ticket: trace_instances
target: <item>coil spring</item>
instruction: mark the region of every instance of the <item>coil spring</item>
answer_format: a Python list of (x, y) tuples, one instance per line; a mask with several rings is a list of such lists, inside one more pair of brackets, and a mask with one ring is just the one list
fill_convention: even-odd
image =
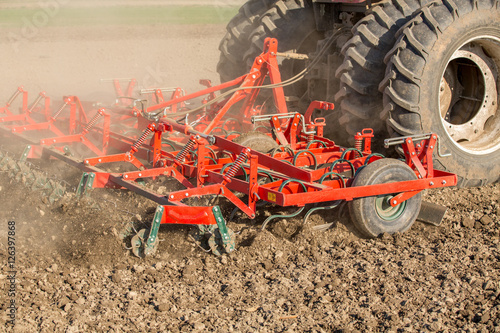
[(152, 131), (153, 130), (149, 127), (145, 129), (140, 138), (136, 141), (132, 147), (132, 150), (137, 151), (139, 148), (144, 142), (148, 136)]
[(6, 106), (10, 106), (17, 97), (17, 96), (23, 92), (23, 87), (19, 87), (17, 91), (14, 93), (6, 104)]
[(195, 145), (195, 141), (193, 137), (192, 136), (183, 148), (177, 155), (175, 159), (175, 161), (180, 163), (181, 162), (185, 159), (186, 155), (192, 150)]
[(51, 118), (55, 120), (61, 113), (69, 103), (69, 100), (66, 100), (64, 104), (61, 107)]
[(33, 112), (33, 111), (37, 105), (38, 105), (42, 98), (45, 97), (42, 93), (41, 93), (34, 102), (28, 110), (29, 113)]
[[(363, 138), (359, 137), (361, 138), (355, 138), (355, 145), (354, 143), (355, 149), (356, 149), (360, 151), (364, 150), (363, 149)], [(359, 153), (355, 154), (358, 155), (359, 155)], [(360, 157), (362, 156), (358, 156), (356, 157)]]
[(307, 140), (309, 143), (313, 141), (314, 139), (314, 126), (308, 126), (307, 130), (311, 133), (308, 134)]
[(235, 176), (238, 170), (245, 161), (247, 158), (247, 150), (243, 150), (238, 156), (237, 158), (231, 167), (228, 171), (224, 176), (226, 178), (231, 178)]
[(91, 120), (87, 125), (85, 128), (85, 131), (90, 131), (90, 130), (97, 122), (100, 118), (102, 116), (103, 116), (102, 110), (99, 110), (98, 112)]

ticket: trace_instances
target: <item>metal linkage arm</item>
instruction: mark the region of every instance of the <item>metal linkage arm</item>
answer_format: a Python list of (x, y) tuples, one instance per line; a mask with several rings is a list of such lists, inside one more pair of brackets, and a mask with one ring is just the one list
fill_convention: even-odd
[[(52, 145), (56, 145), (59, 150), (63, 150), (63, 148), (59, 145), (64, 144), (80, 142), (83, 144), (93, 152), (98, 155), (104, 155), (107, 150), (109, 143), (109, 136), (110, 116), (106, 113), (104, 108), (100, 108), (94, 116), (84, 128), (81, 133), (72, 135), (61, 136), (57, 137), (41, 139), (39, 144), (48, 146)], [(102, 150), (100, 149), (85, 136), (92, 130), (92, 129), (101, 118), (104, 118), (104, 122), (102, 138), (103, 139)]]

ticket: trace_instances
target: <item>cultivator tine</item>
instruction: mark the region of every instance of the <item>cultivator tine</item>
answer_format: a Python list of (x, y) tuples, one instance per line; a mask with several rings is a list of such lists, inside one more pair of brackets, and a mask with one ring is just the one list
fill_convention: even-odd
[(140, 258), (144, 257), (144, 246), (143, 248), (145, 237), (146, 239), (146, 229), (142, 229), (131, 239), (132, 251), (134, 255)]
[[(158, 208), (150, 230), (142, 229), (131, 239), (132, 250), (133, 254), (138, 257), (141, 258), (155, 253), (158, 245), (158, 240), (157, 236), (161, 220), (161, 216), (162, 212), (159, 212)], [(160, 217), (157, 215), (160, 214)]]
[(59, 182), (48, 178), (48, 176), (41, 172), (32, 168), (30, 164), (25, 161), (31, 148), (30, 146), (27, 146), (22, 155), (21, 159), (17, 161), (8, 156), (8, 154), (0, 151), (0, 171), (8, 172), (9, 177), (14, 180), (21, 183), (31, 190), (34, 191), (41, 191), (48, 199), (51, 204), (63, 197), (66, 192), (66, 187)]
[(158, 206), (152, 224), (147, 241), (145, 245), (144, 252), (145, 255), (151, 254), (155, 252), (157, 247), (158, 240), (157, 238), (160, 225), (164, 211), (164, 209), (162, 206)]
[(52, 204), (59, 199), (63, 197), (66, 191), (66, 188), (59, 183), (55, 182), (51, 185), (53, 185), (53, 190), (48, 197), (50, 203)]
[(234, 232), (227, 227), (220, 208), (218, 206), (214, 206), (212, 210), (218, 227), (212, 234), (209, 239), (208, 243), (211, 249), (214, 254), (219, 256), (224, 253), (232, 253), (235, 249), (235, 237)]
[(13, 178), (17, 181), (21, 180), (20, 179), (19, 175), (21, 169), (17, 161), (11, 159), (9, 163), (8, 162), (9, 173), (8, 173), (10, 178)]
[[(153, 229), (149, 230), (149, 235), (147, 229), (142, 229), (131, 239), (132, 247), (132, 251), (135, 256), (142, 258), (148, 255), (154, 254), (156, 251), (158, 243), (157, 234), (158, 230), (156, 230), (156, 235), (152, 237)], [(153, 243), (150, 239), (154, 239)]]
[(90, 173), (84, 172), (81, 179), (76, 192), (78, 196), (86, 195), (87, 196), (89, 195), (88, 190), (92, 190), (94, 182), (96, 177), (95, 173)]
[(154, 218), (149, 232), (145, 229), (141, 229), (132, 239), (132, 252), (138, 257), (142, 257), (153, 254), (156, 250), (158, 245), (158, 233), (162, 218), (164, 213), (164, 209), (162, 206), (158, 206), (156, 210)]
[(38, 190), (42, 190), (46, 188), (47, 186), (48, 181), (48, 177), (47, 176), (42, 174), (43, 175), (37, 175), (34, 182), (31, 185), (31, 190), (35, 191)]
[(16, 176), (16, 181), (20, 181), (24, 184), (31, 184), (34, 180), (36, 177), (31, 169), (27, 164), (20, 162), (18, 164), (19, 170), (18, 174)]
[(303, 224), (306, 224), (310, 215), (311, 215), (317, 211), (322, 210), (328, 210), (337, 208), (341, 203), (341, 201), (336, 201), (331, 205), (312, 208), (306, 213), (303, 219)]
[(0, 171), (7, 171), (8, 169), (8, 164), (10, 160), (10, 159), (7, 154), (4, 154), (1, 150), (0, 152)]

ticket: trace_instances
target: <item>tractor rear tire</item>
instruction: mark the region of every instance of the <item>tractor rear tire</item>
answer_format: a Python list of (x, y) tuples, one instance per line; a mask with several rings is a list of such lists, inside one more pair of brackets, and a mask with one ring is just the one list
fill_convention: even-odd
[(387, 134), (385, 123), (387, 116), (383, 111), (383, 94), (378, 91), (378, 87), (385, 75), (385, 69), (384, 58), (394, 45), (396, 32), (411, 18), (413, 13), (419, 9), (423, 3), (430, 2), (426, 0), (386, 0), (376, 4), (365, 17), (358, 22), (352, 30), (353, 36), (343, 47), (341, 52), (344, 56), (343, 64), (337, 69), (336, 75), (340, 82), (340, 89), (335, 96), (336, 107), (340, 112), (327, 117), (327, 122), (330, 126), (325, 131), (326, 135), (333, 138), (342, 145), (352, 145), (354, 141), (354, 135), (362, 129), (370, 127), (379, 135)]
[[(383, 195), (359, 198), (349, 202), (348, 204), (350, 216), (353, 223), (357, 230), (364, 236), (368, 238), (374, 238), (384, 233), (392, 234), (398, 232), (406, 232), (412, 225), (418, 216), (421, 206), (421, 193), (419, 193), (393, 208), (388, 202), (394, 195)], [(380, 184), (413, 180), (417, 179), (414, 171), (405, 163), (394, 159), (386, 158), (377, 160), (360, 170), (353, 182), (352, 187), (373, 185)]]
[[(242, 58), (238, 58), (239, 73), (244, 74), (250, 69), (256, 57), (262, 53), (265, 38), (271, 37), (278, 39), (278, 51), (283, 52), (292, 50), (299, 53), (303, 53), (307, 54), (316, 50), (317, 41), (323, 38), (323, 34), (317, 31), (314, 16), (314, 12), (311, 1), (307, 0), (280, 0), (274, 2), (265, 13), (260, 16), (257, 24), (253, 25), (254, 29), (249, 35), (248, 42), (241, 45), (245, 52)], [(280, 65), (280, 72), (283, 80), (290, 78), (305, 68), (305, 62), (300, 60), (284, 60)], [(296, 84), (289, 87), (285, 87), (285, 94), (300, 97), (307, 91), (307, 84)], [(221, 72), (222, 64), (219, 69), (222, 82), (238, 76), (229, 77), (223, 72)]]
[(220, 58), (217, 66), (217, 70), (221, 78), (221, 82), (226, 82), (245, 74), (247, 71), (247, 67), (243, 66), (244, 62), (243, 58), (250, 45), (249, 39), (250, 35), (258, 25), (260, 16), (268, 10), (276, 0), (249, 0), (240, 8), (238, 13), (228, 24), (226, 28), (227, 32), (221, 41), (219, 46), (220, 54)]
[(458, 186), (463, 187), (479, 186), (499, 181), (500, 175), (500, 110), (498, 106), (500, 88), (500, 4), (494, 0), (483, 1), (467, 0), (438, 0), (420, 10), (415, 17), (403, 30), (390, 56), (385, 80), (381, 86), (385, 93), (385, 108), (390, 114), (387, 124), (396, 135), (411, 135), (430, 132), (438, 134), (442, 152), (452, 154), (448, 156), (434, 156), (434, 167), (458, 174)]

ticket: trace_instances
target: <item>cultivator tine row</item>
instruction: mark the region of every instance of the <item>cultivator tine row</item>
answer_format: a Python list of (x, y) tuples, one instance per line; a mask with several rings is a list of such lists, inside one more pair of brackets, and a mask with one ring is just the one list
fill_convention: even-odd
[[(173, 89), (171, 98), (167, 100), (162, 89), (145, 90), (154, 104), (146, 106), (145, 99), (133, 100), (132, 89), (136, 82), (130, 79), (125, 93), (118, 79), (112, 80), (117, 94), (117, 103), (96, 110), (74, 96), (65, 98), (55, 112), (48, 112), (47, 96), (40, 94), (31, 107), (27, 107), (27, 93), (20, 87), (1, 111), (16, 125), (0, 125), (0, 131), (30, 142), (20, 161), (15, 161), (2, 152), (0, 156), (0, 169), (35, 190), (42, 191), (52, 202), (64, 195), (65, 187), (30, 167), (26, 159), (46, 157), (59, 159), (81, 169), (84, 173), (76, 191), (79, 197), (90, 196), (93, 189), (108, 188), (132, 191), (157, 203), (157, 209), (150, 228), (138, 230), (131, 238), (133, 255), (141, 257), (154, 253), (158, 246), (158, 232), (161, 224), (183, 224), (197, 226), (198, 232), (194, 239), (216, 255), (233, 252), (236, 248), (235, 233), (228, 228), (221, 206), (210, 204), (199, 206), (191, 204), (202, 198), (214, 197), (222, 200), (222, 205), (231, 204), (252, 220), (258, 217), (259, 202), (293, 209), (293, 213), (272, 215), (263, 222), (262, 229), (275, 219), (296, 217), (304, 213), (304, 224), (314, 212), (334, 209), (346, 201), (354, 220), (368, 237), (375, 237), (381, 232), (393, 232), (407, 227), (404, 223), (412, 223), (418, 214), (406, 210), (420, 206), (420, 192), (427, 189), (456, 185), (456, 175), (433, 169), (432, 155), (439, 141), (435, 134), (389, 140), (386, 145), (400, 144), (406, 155), (406, 164), (372, 152), (373, 129), (365, 129), (355, 135), (353, 148), (340, 147), (333, 141), (324, 137), (325, 118), (313, 118), (314, 110), (329, 112), (335, 108), (332, 103), (314, 101), (304, 113), (288, 112), (283, 86), (278, 68), (276, 39), (266, 39), (263, 52), (255, 61), (249, 73), (219, 86), (214, 86), (207, 80), (199, 81), (207, 88), (189, 95), (179, 88)], [(146, 182), (165, 178), (176, 182), (185, 188), (167, 193), (158, 193), (154, 185), (144, 186)], [(267, 76), (270, 80), (274, 106), (258, 105), (258, 97)], [(23, 93), (23, 108), (18, 116), (8, 110), (13, 101)], [(34, 123), (30, 116), (36, 109), (47, 113), (44, 121)], [(203, 98), (200, 107), (188, 108), (190, 100)], [(71, 152), (86, 149), (82, 160), (73, 157)], [(228, 111), (238, 107), (241, 111), (228, 117)], [(44, 98), (46, 102), (45, 109), (38, 106)], [(216, 91), (226, 91), (217, 96)], [(403, 175), (397, 179), (391, 175)]]
[(41, 193), (51, 204), (63, 197), (66, 192), (66, 186), (59, 181), (49, 178), (48, 175), (38, 170), (33, 169), (31, 165), (25, 161), (21, 160), (16, 160), (4, 152), (0, 150), (0, 171), (7, 172), (9, 177), (17, 182), (23, 183), (28, 188), (33, 191)]

